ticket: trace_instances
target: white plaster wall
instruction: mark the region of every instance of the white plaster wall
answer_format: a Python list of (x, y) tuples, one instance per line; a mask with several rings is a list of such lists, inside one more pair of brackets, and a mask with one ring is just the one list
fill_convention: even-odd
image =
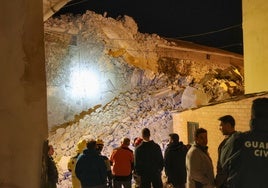
[(0, 12), (0, 58), (1, 62), (0, 77), (0, 84), (1, 88), (0, 93), (0, 159), (1, 163), (0, 174), (0, 187), (33, 188), (40, 188), (42, 150), (42, 145), (47, 136), (46, 94), (45, 71), (43, 33), (43, 25), (42, 0), (14, 0), (12, 1), (1, 1)]
[(245, 77), (245, 93), (252, 93), (264, 91), (268, 91), (268, 78), (267, 74), (268, 70), (268, 62), (267, 64), (268, 55), (267, 51), (268, 47), (268, 21), (267, 23), (268, 17), (268, 5), (267, 0), (243, 0), (243, 26), (244, 48), (244, 55)]

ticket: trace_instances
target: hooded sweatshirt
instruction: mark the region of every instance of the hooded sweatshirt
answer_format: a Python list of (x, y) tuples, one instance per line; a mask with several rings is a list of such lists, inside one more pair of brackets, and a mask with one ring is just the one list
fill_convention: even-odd
[(186, 171), (185, 160), (188, 148), (181, 142), (177, 142), (175, 143), (170, 143), (167, 147), (165, 151), (164, 158), (165, 172), (168, 179), (168, 182), (171, 183), (176, 186), (177, 185), (185, 184), (186, 182)]
[(105, 163), (103, 159), (95, 149), (85, 149), (82, 154), (78, 157), (75, 169), (76, 176), (77, 176), (81, 183), (82, 187), (90, 187), (107, 184), (106, 183), (107, 179), (107, 171)]

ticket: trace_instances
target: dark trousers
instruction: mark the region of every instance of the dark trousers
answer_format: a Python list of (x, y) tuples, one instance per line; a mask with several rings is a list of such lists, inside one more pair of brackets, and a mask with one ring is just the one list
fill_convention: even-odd
[(152, 174), (142, 175), (141, 177), (140, 188), (151, 188), (151, 185), (154, 188), (163, 188), (163, 185), (161, 177), (161, 173), (156, 173), (158, 174)]
[(113, 181), (113, 188), (121, 188), (123, 186), (125, 188), (131, 188), (131, 180), (124, 181), (114, 180)]

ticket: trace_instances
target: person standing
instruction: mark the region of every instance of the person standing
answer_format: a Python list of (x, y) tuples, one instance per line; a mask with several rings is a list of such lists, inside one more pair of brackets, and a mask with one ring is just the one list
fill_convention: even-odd
[(97, 151), (99, 154), (103, 159), (105, 163), (107, 171), (107, 187), (111, 188), (112, 186), (112, 177), (111, 166), (109, 158), (106, 156), (101, 154), (102, 151), (104, 146), (104, 141), (102, 139), (98, 139), (96, 140), (97, 148), (96, 147)]
[(87, 149), (84, 150), (82, 154), (78, 157), (75, 169), (75, 173), (78, 179), (80, 180), (82, 188), (105, 188), (108, 186), (106, 185), (107, 179), (107, 171), (105, 163), (103, 159), (99, 154), (96, 149), (96, 141), (94, 140), (90, 140), (87, 144)]
[(67, 168), (68, 166), (68, 171), (71, 172), (72, 176), (72, 188), (81, 188), (81, 185), (79, 179), (76, 177), (75, 172), (75, 168), (78, 156), (82, 153), (85, 148), (86, 150), (86, 145), (87, 143), (85, 139), (82, 140), (78, 142), (76, 152), (78, 153), (75, 156), (71, 157), (69, 161), (68, 160)]
[(133, 151), (129, 149), (130, 142), (130, 138), (123, 138), (122, 142), (120, 147), (114, 149), (110, 157), (110, 161), (112, 165), (113, 183), (113, 187), (116, 188), (121, 188), (122, 185), (125, 188), (131, 188), (132, 172), (133, 168), (134, 158)]
[(47, 184), (48, 182), (47, 188), (55, 188), (57, 187), (56, 183), (57, 185), (58, 179), (58, 173), (56, 165), (52, 156), (54, 153), (54, 149), (52, 145), (48, 145), (48, 150), (47, 167), (47, 181), (48, 179)]
[(186, 146), (182, 143), (184, 142), (179, 142), (179, 135), (175, 133), (171, 133), (170, 135), (169, 133), (169, 143), (165, 151), (164, 156), (164, 161), (165, 173), (167, 177), (167, 183), (172, 184), (174, 188), (185, 188), (186, 178), (186, 168), (185, 163), (186, 155), (188, 150)]
[(217, 172), (215, 180), (216, 186), (218, 188), (227, 188), (227, 186), (228, 168), (224, 168), (224, 165), (228, 160), (230, 156), (233, 149), (233, 143), (235, 139), (239, 136), (240, 132), (235, 131), (235, 119), (230, 115), (227, 115), (223, 116), (218, 119), (220, 122), (219, 129), (225, 137), (223, 141), (220, 144), (218, 148), (218, 155), (217, 168)]
[(164, 165), (162, 152), (160, 146), (152, 140), (150, 140), (150, 131), (147, 127), (142, 130), (142, 136), (143, 140), (141, 144), (135, 149), (134, 161), (134, 165), (135, 171), (140, 178), (141, 178), (140, 187), (143, 188), (151, 188), (151, 184), (153, 188), (162, 188), (163, 186), (162, 180), (161, 177), (161, 173), (163, 169), (163, 165)]
[(208, 153), (208, 149), (207, 144), (208, 141), (207, 136), (207, 130), (203, 128), (197, 128), (195, 132), (195, 144), (191, 147), (187, 153), (186, 158), (187, 181), (186, 186), (188, 188), (213, 188), (215, 187), (214, 182), (214, 177), (213, 166), (212, 161)]
[(250, 130), (241, 134), (234, 142), (234, 150), (233, 154), (230, 158), (229, 163), (230, 172), (228, 178), (228, 186), (231, 188), (268, 188), (268, 124), (268, 98), (256, 98), (252, 103), (251, 111)]
[[(134, 185), (135, 188), (139, 188), (140, 186), (140, 177), (136, 172), (134, 167), (133, 173)], [(139, 137), (135, 137), (132, 145), (134, 148), (135, 149), (142, 143), (143, 139)]]

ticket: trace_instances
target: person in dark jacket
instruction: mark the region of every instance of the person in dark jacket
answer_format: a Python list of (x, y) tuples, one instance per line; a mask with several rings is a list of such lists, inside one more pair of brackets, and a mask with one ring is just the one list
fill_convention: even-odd
[(161, 177), (161, 171), (162, 173), (164, 163), (163, 158), (162, 152), (160, 146), (152, 140), (150, 140), (150, 131), (147, 127), (142, 130), (142, 134), (143, 142), (135, 149), (134, 160), (134, 164), (135, 172), (139, 175), (141, 179), (140, 186), (142, 188), (151, 188), (151, 184), (153, 188), (162, 188), (163, 186), (162, 180)]
[(186, 178), (186, 168), (185, 163), (186, 155), (188, 150), (186, 146), (182, 143), (184, 142), (179, 142), (179, 135), (175, 133), (171, 133), (173, 134), (169, 134), (169, 143), (165, 151), (164, 157), (164, 161), (165, 173), (167, 177), (167, 183), (172, 184), (174, 188), (185, 188)]
[(101, 139), (97, 139), (96, 142), (97, 147), (97, 151), (99, 154), (103, 159), (105, 163), (107, 171), (107, 187), (112, 188), (112, 177), (111, 164), (109, 158), (106, 156), (101, 154), (102, 151), (104, 147), (104, 141)]
[(82, 154), (78, 157), (75, 169), (76, 177), (80, 180), (82, 188), (102, 188), (106, 187), (107, 173), (106, 165), (105, 164), (104, 160), (99, 154), (96, 149), (96, 140), (92, 140), (87, 143), (87, 149), (84, 150)]
[(232, 155), (229, 160), (229, 165), (230, 171), (228, 179), (228, 187), (233, 188), (268, 188), (268, 98), (258, 98), (253, 101), (251, 110), (250, 131), (243, 133), (235, 140), (234, 147), (234, 151)]
[(226, 183), (229, 171), (228, 168), (223, 168), (223, 166), (227, 161), (230, 156), (233, 149), (233, 144), (235, 139), (239, 136), (240, 132), (236, 131), (235, 128), (235, 119), (230, 115), (226, 115), (224, 116), (223, 116), (218, 119), (220, 122), (219, 129), (225, 137), (223, 141), (220, 144), (218, 148), (218, 155), (217, 168), (217, 172), (215, 180), (216, 186), (218, 188), (227, 188), (227, 187)]
[(58, 181), (58, 173), (56, 165), (52, 156), (54, 153), (54, 149), (52, 145), (48, 145), (48, 150), (47, 167), (47, 176), (48, 182), (46, 183), (48, 183), (47, 187), (50, 188), (54, 188), (58, 187), (56, 185)]

